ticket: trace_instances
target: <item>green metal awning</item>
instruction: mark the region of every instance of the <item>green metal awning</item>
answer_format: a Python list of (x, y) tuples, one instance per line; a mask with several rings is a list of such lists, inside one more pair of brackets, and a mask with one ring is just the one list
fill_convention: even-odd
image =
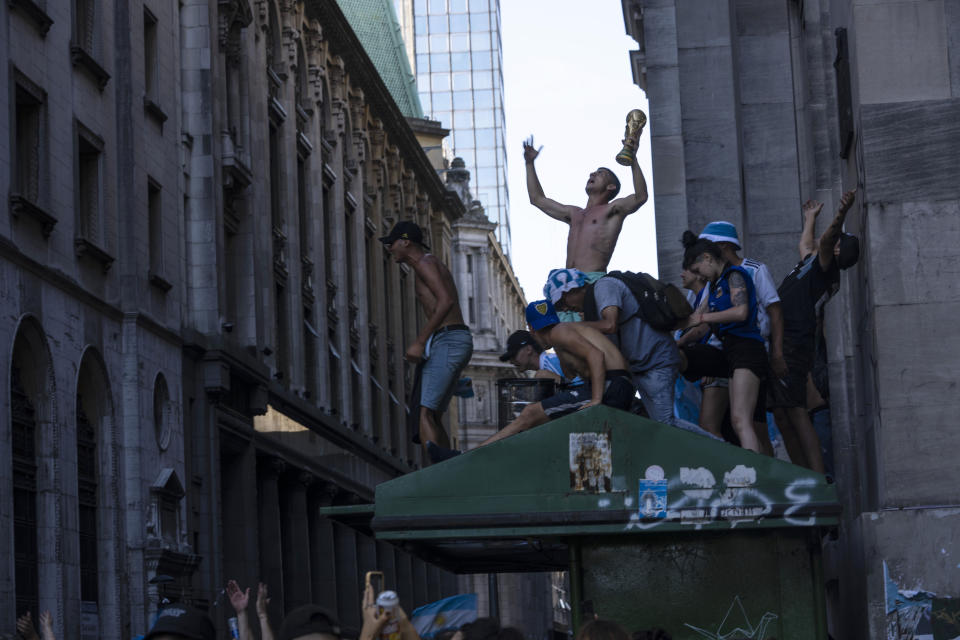
[(378, 538), (400, 544), (435, 562), (460, 572), (501, 570), (511, 571), (565, 568), (568, 558), (565, 541), (576, 536), (634, 536), (641, 546), (645, 534), (672, 532), (683, 535), (737, 529), (816, 527), (836, 525), (839, 509), (835, 488), (822, 475), (794, 465), (600, 405), (377, 486), (371, 527)]

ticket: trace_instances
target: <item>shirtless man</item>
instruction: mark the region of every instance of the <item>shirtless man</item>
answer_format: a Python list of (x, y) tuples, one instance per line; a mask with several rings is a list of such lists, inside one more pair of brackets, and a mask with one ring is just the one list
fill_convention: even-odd
[[(563, 371), (579, 374), (584, 380), (583, 384), (558, 393), (541, 401), (527, 405), (515, 419), (480, 445), (486, 445), (577, 411), (601, 404), (628, 411), (635, 395), (635, 389), (624, 357), (610, 340), (596, 329), (579, 323), (561, 322), (550, 299), (530, 302), (526, 310), (526, 317), (532, 336), (542, 349), (554, 347), (563, 364)], [(436, 462), (457, 455), (458, 451), (431, 447), (431, 456)]]
[(400, 221), (394, 226), (389, 235), (380, 238), (395, 261), (406, 264), (414, 270), (416, 295), (427, 319), (414, 342), (407, 348), (405, 356), (408, 361), (416, 363), (423, 361), (419, 415), (419, 429), (422, 437), (414, 437), (414, 442), (422, 442), (425, 453), (430, 442), (449, 448), (449, 438), (440, 420), (448, 405), (461, 372), (472, 356), (473, 344), (470, 329), (464, 323), (454, 279), (447, 267), (434, 256), (424, 242), (422, 230), (414, 222)]
[(585, 207), (561, 204), (545, 196), (534, 166), (534, 162), (542, 148), (535, 149), (532, 136), (523, 143), (528, 195), (531, 203), (548, 215), (569, 225), (566, 268), (575, 268), (587, 274), (588, 283), (596, 280), (605, 273), (626, 216), (636, 211), (647, 201), (648, 195), (645, 179), (635, 157), (631, 166), (633, 178), (634, 194), (613, 200), (620, 189), (620, 182), (611, 170), (601, 167), (590, 174), (585, 190), (588, 197)]

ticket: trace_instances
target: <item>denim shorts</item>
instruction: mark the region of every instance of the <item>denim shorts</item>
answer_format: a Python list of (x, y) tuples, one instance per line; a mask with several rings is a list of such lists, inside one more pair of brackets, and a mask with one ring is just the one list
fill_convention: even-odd
[(473, 353), (472, 333), (467, 329), (455, 329), (432, 335), (429, 344), (429, 354), (422, 368), (420, 405), (441, 414), (445, 412), (462, 371), (468, 363)]

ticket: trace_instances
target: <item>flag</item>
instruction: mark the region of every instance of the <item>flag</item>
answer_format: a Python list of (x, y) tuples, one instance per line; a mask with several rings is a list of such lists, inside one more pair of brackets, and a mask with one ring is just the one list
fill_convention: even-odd
[(477, 620), (477, 594), (462, 594), (443, 599), (417, 608), (412, 612), (411, 621), (421, 638), (426, 639), (434, 637), (437, 633), (447, 630), (455, 630), (467, 623)]

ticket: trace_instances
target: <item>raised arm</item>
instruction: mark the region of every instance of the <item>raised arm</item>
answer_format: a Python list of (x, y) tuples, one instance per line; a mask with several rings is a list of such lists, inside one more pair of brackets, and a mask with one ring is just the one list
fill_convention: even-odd
[(227, 584), (226, 591), (229, 599), (235, 611), (238, 622), (239, 636), (240, 640), (253, 640), (253, 636), (249, 624), (247, 609), (249, 602), (250, 589), (248, 587), (245, 592), (241, 590), (238, 584), (235, 580), (229, 580)]
[(635, 212), (648, 200), (648, 193), (646, 181), (641, 169), (635, 156), (631, 165), (634, 190), (634, 194), (616, 199), (612, 202), (608, 215), (621, 215), (625, 216)]
[(272, 628), (269, 622), (268, 610), (268, 606), (270, 602), (267, 585), (263, 583), (259, 583), (256, 604), (256, 608), (261, 630), (261, 636), (262, 640), (274, 640), (274, 636)]
[(814, 235), (816, 219), (823, 207), (823, 203), (810, 199), (802, 206), (803, 222), (803, 227), (798, 247), (801, 261), (802, 260), (816, 251), (816, 244)]
[(607, 335), (613, 334), (617, 332), (620, 308), (614, 305), (610, 305), (601, 310), (600, 315), (600, 319), (596, 321), (581, 321), (581, 326), (591, 327)]
[(828, 228), (821, 236), (819, 242), (819, 253), (818, 257), (821, 268), (825, 271), (829, 268), (834, 258), (834, 247), (839, 239), (845, 219), (847, 213), (855, 201), (856, 193), (855, 189), (842, 194), (839, 209), (834, 219)]
[(534, 162), (541, 149), (535, 149), (532, 136), (523, 143), (527, 187), (530, 203), (553, 218), (569, 224), (572, 214), (579, 208), (568, 205), (564, 205), (545, 196), (534, 166)]

